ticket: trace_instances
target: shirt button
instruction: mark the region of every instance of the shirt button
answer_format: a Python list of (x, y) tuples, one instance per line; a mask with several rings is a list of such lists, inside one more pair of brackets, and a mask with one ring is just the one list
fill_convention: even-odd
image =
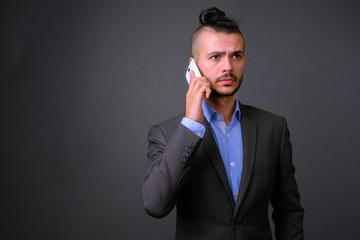
[(199, 132), (196, 133), (197, 136), (201, 136), (201, 133)]
[(230, 137), (230, 135), (228, 134), (225, 136)]
[(221, 117), (219, 116), (216, 118), (219, 120), (221, 120)]
[(238, 196), (238, 192), (236, 192), (233, 194), (237, 197)]
[(235, 163), (233, 162), (231, 162), (231, 166), (235, 166)]

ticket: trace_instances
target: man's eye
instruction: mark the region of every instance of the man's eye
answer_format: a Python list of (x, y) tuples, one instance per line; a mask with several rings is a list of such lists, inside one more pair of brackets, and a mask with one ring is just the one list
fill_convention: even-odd
[(241, 59), (242, 57), (242, 55), (234, 55), (233, 58), (236, 59)]
[(211, 59), (216, 60), (220, 57), (217, 55), (213, 55), (215, 56), (211, 56)]

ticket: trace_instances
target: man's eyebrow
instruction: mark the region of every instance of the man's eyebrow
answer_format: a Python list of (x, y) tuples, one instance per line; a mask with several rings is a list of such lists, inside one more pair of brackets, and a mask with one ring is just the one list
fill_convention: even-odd
[(239, 54), (243, 54), (245, 53), (241, 50), (236, 50), (238, 51), (235, 51), (234, 50), (233, 55)]
[(225, 51), (212, 51), (214, 52), (210, 52), (210, 53), (206, 55), (210, 57), (211, 56), (220, 55), (224, 55), (225, 53)]
[[(207, 54), (208, 57), (218, 55), (223, 55), (227, 52), (223, 51), (212, 51), (214, 52), (209, 52), (211, 53)], [(245, 53), (241, 50), (237, 50), (231, 53), (233, 55), (243, 54)]]

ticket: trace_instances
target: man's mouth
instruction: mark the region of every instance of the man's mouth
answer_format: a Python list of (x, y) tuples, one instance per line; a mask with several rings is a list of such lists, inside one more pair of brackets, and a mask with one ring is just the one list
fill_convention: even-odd
[(224, 79), (220, 79), (219, 82), (226, 85), (232, 84), (235, 80), (236, 79), (230, 78), (222, 78)]
[(236, 81), (236, 76), (234, 74), (230, 73), (227, 73), (221, 76), (216, 79), (215, 83), (219, 82), (225, 85), (231, 84)]

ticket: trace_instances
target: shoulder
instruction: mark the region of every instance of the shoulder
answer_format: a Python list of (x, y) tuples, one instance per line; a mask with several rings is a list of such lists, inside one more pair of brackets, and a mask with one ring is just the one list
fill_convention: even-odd
[(274, 113), (253, 106), (240, 104), (240, 107), (242, 116), (249, 118), (250, 120), (254, 122), (259, 126), (270, 126), (272, 127), (277, 126), (281, 128), (286, 124), (286, 121), (284, 117)]
[(180, 123), (185, 114), (183, 113), (181, 113), (171, 118), (160, 122), (154, 125), (153, 127), (159, 127), (163, 129), (170, 129), (177, 128), (177, 127)]
[(149, 131), (149, 135), (152, 135), (158, 133), (159, 131), (165, 136), (171, 136), (175, 131), (178, 127), (181, 122), (181, 121), (185, 114), (183, 113), (181, 113), (171, 118), (160, 122), (152, 126)]
[(253, 106), (241, 104), (240, 107), (242, 112), (244, 112), (244, 114), (248, 114), (251, 117), (262, 118), (279, 119), (280, 119), (284, 117), (279, 115), (263, 109), (258, 108)]

